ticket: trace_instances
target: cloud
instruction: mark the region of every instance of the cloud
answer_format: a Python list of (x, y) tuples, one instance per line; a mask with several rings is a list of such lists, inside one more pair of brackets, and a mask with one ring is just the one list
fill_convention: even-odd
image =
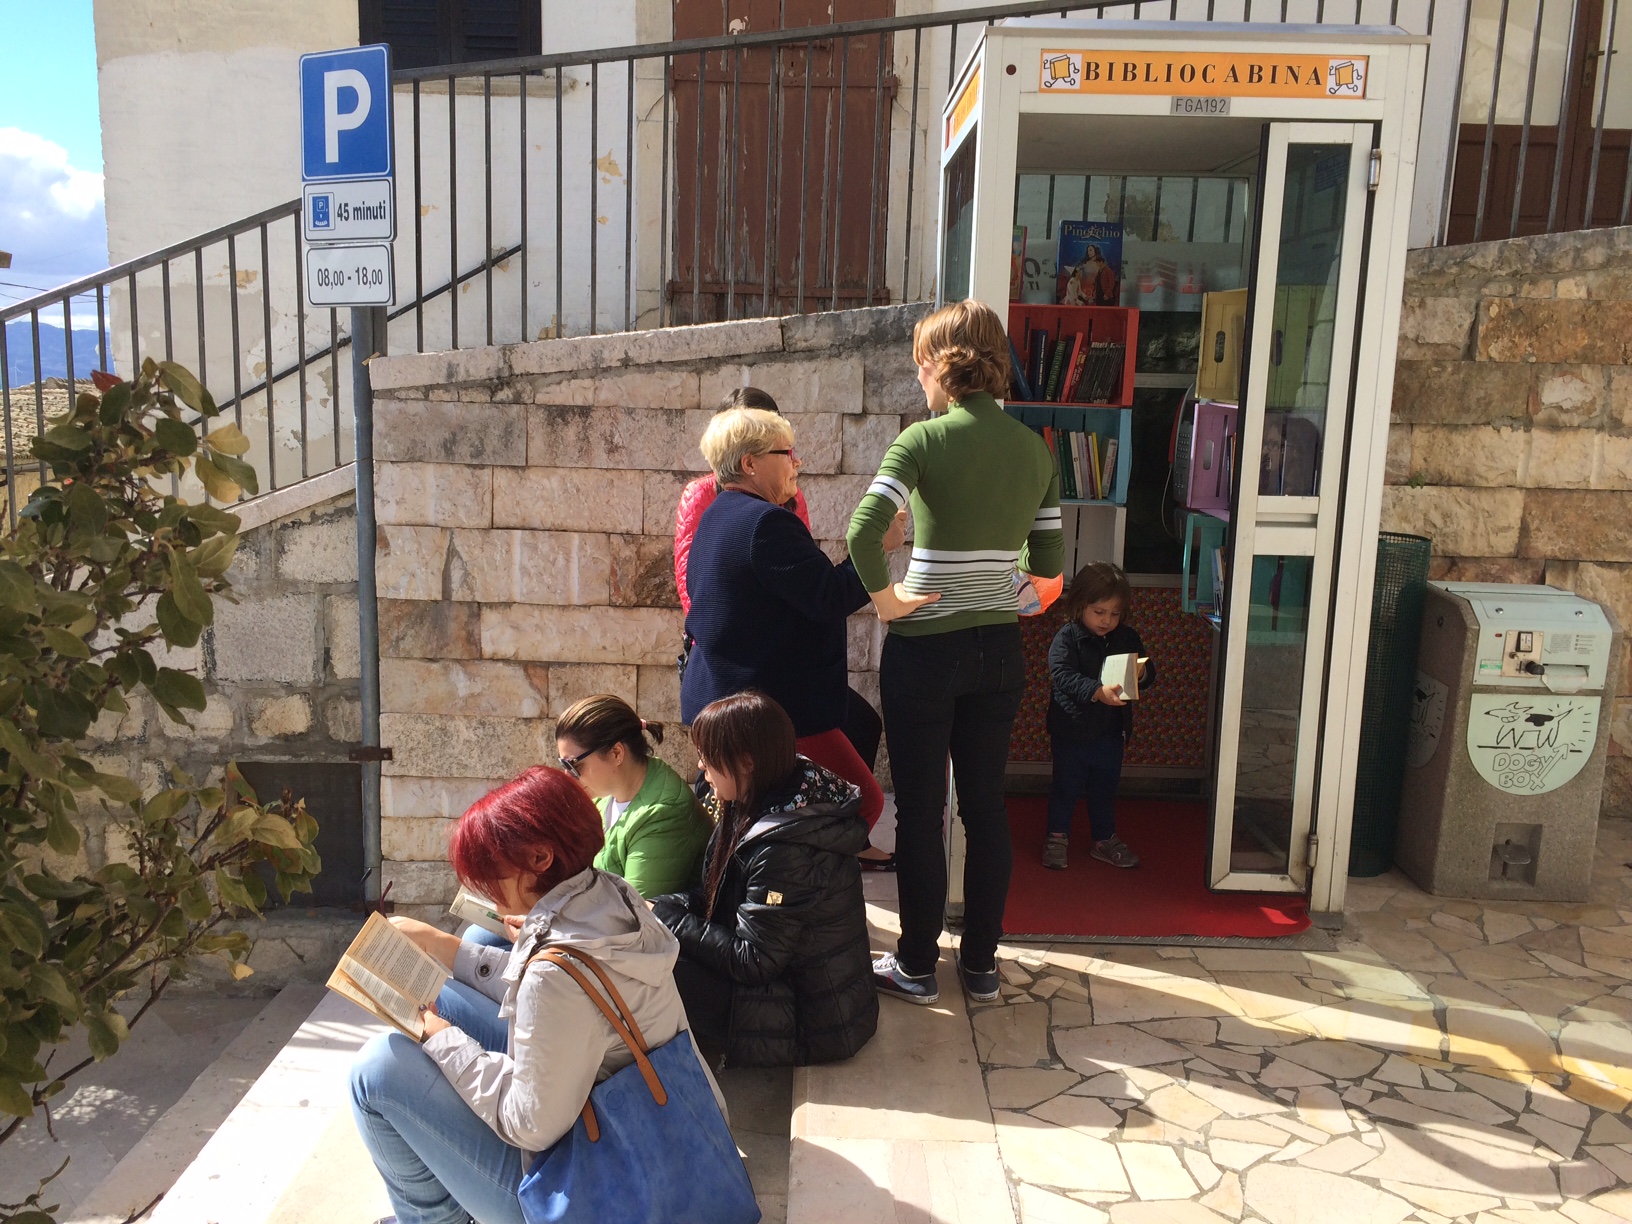
[(98, 270), (107, 264), (107, 244), (102, 175), (71, 166), (66, 149), (33, 133), (10, 127), (0, 127), (0, 248), (13, 253), (10, 272), (0, 272), (0, 280), (59, 283)]

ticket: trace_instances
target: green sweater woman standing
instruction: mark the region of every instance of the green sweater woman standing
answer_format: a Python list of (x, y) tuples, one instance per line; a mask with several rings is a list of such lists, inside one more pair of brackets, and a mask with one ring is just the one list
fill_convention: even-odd
[(625, 879), (645, 898), (686, 890), (697, 883), (711, 826), (690, 788), (666, 763), (652, 755), (646, 736), (661, 744), (663, 724), (646, 722), (620, 698), (602, 693), (576, 702), (557, 720), (557, 748), (562, 768), (577, 778), (596, 803), (602, 818), (606, 841), (592, 865)]

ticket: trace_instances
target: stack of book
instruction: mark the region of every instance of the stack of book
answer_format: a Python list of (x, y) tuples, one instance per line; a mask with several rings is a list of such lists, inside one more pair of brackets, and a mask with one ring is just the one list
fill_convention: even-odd
[(1060, 335), (1057, 339), (1046, 329), (1033, 329), (1028, 336), (1027, 359), (1023, 361), (1011, 342), (1011, 397), (1021, 402), (1110, 403), (1120, 398), (1126, 346), (1115, 342), (1093, 342), (1091, 326), (1088, 331)]
[(1065, 500), (1111, 500), (1115, 489), (1118, 440), (1113, 437), (1102, 441), (1098, 433), (1070, 430), (1063, 430), (1045, 425), (1042, 434), (1054, 458), (1059, 476), (1060, 497)]

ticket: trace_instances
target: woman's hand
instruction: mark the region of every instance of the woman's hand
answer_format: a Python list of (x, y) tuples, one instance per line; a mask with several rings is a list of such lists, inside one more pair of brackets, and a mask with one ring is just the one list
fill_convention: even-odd
[(446, 1029), (454, 1027), (451, 1023), (442, 1018), (437, 1012), (435, 1001), (421, 1008), (421, 1018), (424, 1030), (422, 1041)]
[(460, 942), (458, 937), (422, 921), (400, 915), (391, 915), (388, 920), (420, 948), (451, 970)]
[(524, 920), (524, 916), (510, 915), (505, 915), (502, 920), (509, 941), (513, 944), (518, 941)]
[(1139, 659), (1137, 662), (1137, 678), (1142, 681), (1145, 677), (1148, 659)]
[(1121, 685), (1112, 685), (1108, 686), (1102, 685), (1094, 693), (1094, 700), (1113, 707), (1122, 707), (1129, 703), (1121, 697), (1122, 689)]
[(889, 552), (901, 547), (905, 541), (905, 536), (907, 513), (903, 508), (897, 512), (890, 526), (886, 531), (881, 542), (884, 551)]
[(928, 604), (938, 601), (942, 596), (937, 592), (915, 594), (909, 591), (903, 583), (897, 582), (870, 595), (880, 621), (886, 623), (908, 615)]

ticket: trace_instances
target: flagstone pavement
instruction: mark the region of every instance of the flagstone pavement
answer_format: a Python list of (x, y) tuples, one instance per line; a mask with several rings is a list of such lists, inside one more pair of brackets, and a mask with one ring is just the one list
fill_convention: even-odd
[(1278, 1224), (1445, 1224), (1607, 1224), (1632, 1218), (1632, 821), (1601, 822), (1593, 894), (1586, 904), (1471, 902), (1430, 897), (1398, 874), (1350, 882), (1345, 925), (1334, 951), (1066, 944), (1001, 949), (1002, 998), (968, 1010), (1003, 1160), (1024, 1224), (1200, 1224), (1253, 1219)]

